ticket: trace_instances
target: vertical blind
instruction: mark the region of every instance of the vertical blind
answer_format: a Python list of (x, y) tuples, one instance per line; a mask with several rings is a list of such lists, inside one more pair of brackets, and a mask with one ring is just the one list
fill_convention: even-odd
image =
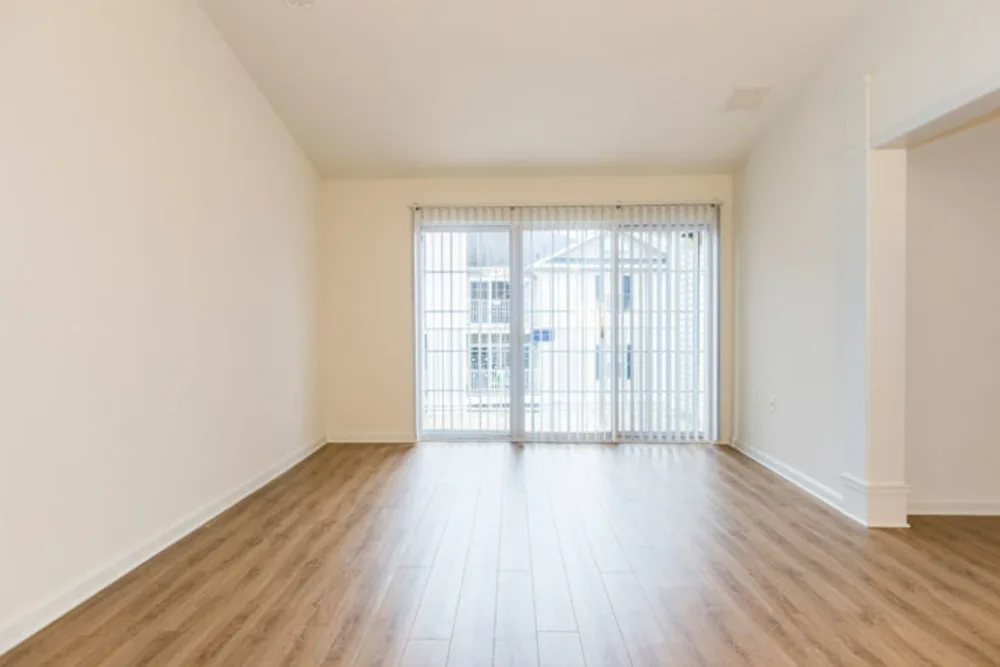
[(415, 207), (418, 431), (429, 439), (500, 437), (532, 441), (624, 441), (704, 442), (716, 439), (717, 387), (717, 260), (718, 206), (713, 204), (672, 205)]

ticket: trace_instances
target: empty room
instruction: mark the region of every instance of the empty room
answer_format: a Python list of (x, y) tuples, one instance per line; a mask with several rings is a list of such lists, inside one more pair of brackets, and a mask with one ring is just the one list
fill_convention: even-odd
[(0, 667), (977, 667), (1000, 666), (1000, 454), (991, 417), (1000, 404), (1000, 226), (1000, 2), (970, 0), (0, 0)]

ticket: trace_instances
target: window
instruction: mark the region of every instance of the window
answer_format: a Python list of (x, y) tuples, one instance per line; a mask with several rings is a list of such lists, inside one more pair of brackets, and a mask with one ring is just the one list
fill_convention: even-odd
[(475, 324), (506, 324), (510, 322), (510, 281), (470, 281), (469, 290), (469, 322)]
[[(524, 391), (526, 395), (530, 395), (536, 390), (537, 384), (539, 355), (536, 344), (527, 342), (524, 346), (523, 368), (524, 372)], [(526, 333), (526, 340), (528, 339)]]
[[(485, 392), (506, 390), (509, 386), (511, 366), (511, 348), (509, 334), (487, 334), (469, 333), (468, 373), (469, 380), (468, 387), (470, 391)], [(530, 389), (532, 381), (532, 372), (537, 370), (535, 363), (538, 357), (533, 352), (533, 345), (529, 343), (523, 346), (523, 367), (526, 374), (525, 381), (526, 389)]]
[(622, 299), (621, 310), (626, 311), (632, 311), (632, 278), (629, 274), (622, 277)]
[(469, 319), (471, 323), (487, 323), (489, 291), (489, 283), (484, 281), (472, 281), (470, 284), (469, 296), (470, 300), (469, 311)]
[(603, 299), (603, 275), (597, 275), (594, 280), (595, 288), (595, 300), (600, 301)]
[(491, 311), (491, 323), (509, 324), (510, 320), (510, 294), (511, 296), (510, 283), (507, 281), (494, 281), (491, 285), (491, 294), (492, 298)]
[(628, 344), (626, 354), (626, 380), (631, 382), (632, 378), (632, 368), (633, 348), (632, 344)]
[(506, 391), (509, 387), (511, 353), (509, 334), (470, 333), (468, 337), (469, 346), (468, 367), (468, 390), (475, 392), (489, 392)]

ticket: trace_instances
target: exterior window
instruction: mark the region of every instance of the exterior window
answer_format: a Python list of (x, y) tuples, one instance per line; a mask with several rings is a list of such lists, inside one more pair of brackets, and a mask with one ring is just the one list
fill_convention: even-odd
[(491, 308), (491, 322), (494, 323), (506, 324), (510, 322), (510, 299), (511, 295), (510, 284), (508, 281), (494, 281), (491, 285), (491, 295), (492, 299)]
[(595, 300), (600, 301), (603, 299), (603, 275), (597, 275), (594, 280), (595, 288)]
[(477, 392), (506, 391), (509, 386), (510, 374), (510, 338), (508, 334), (469, 333), (468, 382), (468, 390)]
[(486, 370), (485, 363), (488, 358), (488, 349), (477, 346), (473, 346), (469, 348), (470, 356), (469, 367), (471, 371)]
[(469, 289), (469, 321), (473, 324), (506, 324), (510, 322), (510, 285), (508, 281), (471, 281)]
[(628, 344), (626, 352), (626, 380), (631, 381), (632, 379), (632, 366), (633, 348), (632, 344)]
[(471, 323), (480, 324), (487, 323), (489, 296), (489, 283), (484, 281), (472, 281), (470, 284), (469, 297), (470, 301), (469, 308), (469, 319)]
[(524, 390), (526, 394), (531, 394), (535, 392), (537, 371), (536, 363), (539, 357), (535, 352), (535, 348), (534, 344), (530, 343), (524, 345), (524, 357), (523, 361), (524, 377)]
[(625, 311), (632, 311), (632, 278), (629, 274), (622, 277), (623, 285), (621, 310)]
[(595, 366), (595, 380), (599, 381), (601, 378), (601, 350), (600, 345), (596, 345), (595, 348), (594, 358)]

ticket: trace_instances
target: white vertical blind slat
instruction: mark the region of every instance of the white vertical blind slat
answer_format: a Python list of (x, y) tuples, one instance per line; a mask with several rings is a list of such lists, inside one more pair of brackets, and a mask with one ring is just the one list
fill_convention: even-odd
[(643, 361), (644, 425), (642, 437), (647, 440), (656, 441), (655, 412), (655, 352), (663, 343), (656, 338), (655, 305), (655, 279), (660, 270), (658, 263), (659, 251), (656, 242), (656, 231), (661, 224), (655, 207), (647, 207), (643, 235), (645, 264), (643, 299), (644, 303), (642, 328), (645, 341), (643, 348)]
[[(419, 431), (449, 438), (480, 434), (517, 435), (530, 440), (588, 441), (616, 439), (651, 441), (702, 441), (715, 439), (717, 404), (717, 205), (658, 205), (644, 206), (416, 207), (414, 213), (417, 271), (417, 340)], [(509, 249), (497, 254), (497, 237), (508, 241)]]

